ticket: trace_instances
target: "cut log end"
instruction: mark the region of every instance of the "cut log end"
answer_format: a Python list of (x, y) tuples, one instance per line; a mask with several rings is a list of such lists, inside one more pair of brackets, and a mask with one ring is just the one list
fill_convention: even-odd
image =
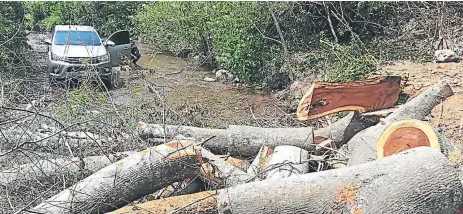
[(392, 107), (398, 99), (400, 87), (401, 76), (384, 76), (360, 81), (356, 81), (344, 83), (334, 83), (320, 82), (313, 84), (300, 101), (297, 110), (297, 116), (299, 120), (305, 120), (318, 118), (330, 114), (343, 111), (353, 111), (364, 112), (377, 110)]
[(395, 122), (391, 123), (384, 131), (379, 138), (376, 149), (377, 153), (377, 159), (385, 157), (407, 150), (414, 148), (423, 146), (430, 147), (440, 150), (440, 145), (439, 145), (437, 136), (431, 126), (424, 122), (417, 120), (402, 120)]

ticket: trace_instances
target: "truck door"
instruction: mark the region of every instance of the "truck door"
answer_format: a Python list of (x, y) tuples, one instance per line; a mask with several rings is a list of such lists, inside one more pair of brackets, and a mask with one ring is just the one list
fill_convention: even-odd
[[(111, 60), (111, 64), (114, 68), (115, 67), (120, 65), (125, 56), (126, 60), (131, 60), (131, 50), (130, 35), (129, 31), (125, 30), (121, 30), (114, 33), (105, 41), (105, 45), (110, 55)], [(106, 45), (108, 41), (112, 41), (114, 44), (113, 46), (107, 45)]]

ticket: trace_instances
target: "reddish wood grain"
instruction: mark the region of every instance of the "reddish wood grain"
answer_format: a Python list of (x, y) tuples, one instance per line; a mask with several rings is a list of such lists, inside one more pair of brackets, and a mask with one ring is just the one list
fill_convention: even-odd
[(353, 111), (366, 112), (389, 108), (393, 107), (397, 101), (399, 96), (401, 79), (400, 76), (383, 76), (360, 81), (340, 83), (336, 83), (318, 82), (313, 85), (300, 101), (297, 111), (297, 116), (299, 120), (305, 120), (318, 118), (330, 114), (343, 111)]

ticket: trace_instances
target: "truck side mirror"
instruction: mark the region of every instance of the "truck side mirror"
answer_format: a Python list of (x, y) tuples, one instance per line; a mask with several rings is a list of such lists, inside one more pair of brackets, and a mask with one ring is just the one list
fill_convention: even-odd
[(110, 40), (106, 40), (105, 42), (105, 46), (114, 47), (115, 45), (115, 43), (114, 42)]

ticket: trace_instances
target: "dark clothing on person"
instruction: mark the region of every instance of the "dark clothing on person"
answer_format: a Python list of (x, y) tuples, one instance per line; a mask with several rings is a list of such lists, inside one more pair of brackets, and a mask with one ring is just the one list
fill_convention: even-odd
[(134, 44), (136, 43), (132, 43), (131, 50), (131, 54), (136, 57), (132, 57), (132, 61), (134, 64), (140, 59), (141, 55), (138, 49), (138, 47)]

